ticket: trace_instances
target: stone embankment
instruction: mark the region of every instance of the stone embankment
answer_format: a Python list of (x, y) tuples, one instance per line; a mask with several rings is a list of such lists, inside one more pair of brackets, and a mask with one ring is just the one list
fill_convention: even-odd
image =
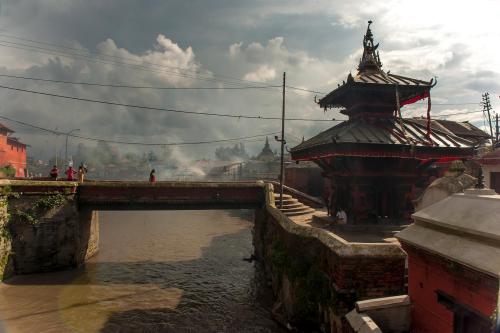
[[(304, 205), (300, 205), (290, 196), (286, 196), (286, 204), (283, 211), (279, 211), (271, 185), (269, 186), (264, 207), (256, 212), (254, 239), (256, 257), (263, 263), (266, 274), (274, 292), (276, 299), (273, 311), (277, 319), (289, 327), (294, 327), (300, 330), (313, 327), (324, 332), (342, 332), (345, 314), (352, 309), (356, 301), (376, 297), (398, 295), (404, 291), (405, 255), (395, 240), (360, 235), (359, 239), (364, 242), (357, 242), (356, 232), (347, 233), (350, 237), (348, 241), (338, 235), (318, 217), (324, 217), (327, 213), (312, 210)], [(289, 211), (293, 207), (297, 207), (297, 211)]]

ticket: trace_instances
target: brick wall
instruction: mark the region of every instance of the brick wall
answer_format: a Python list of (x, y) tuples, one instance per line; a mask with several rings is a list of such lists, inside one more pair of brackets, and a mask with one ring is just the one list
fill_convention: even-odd
[(27, 166), (26, 159), (26, 146), (19, 142), (8, 139), (7, 135), (4, 133), (0, 133), (0, 167), (11, 165), (16, 171), (16, 177), (25, 177), (25, 171)]
[[(342, 317), (353, 309), (356, 301), (378, 297), (398, 295), (405, 293), (404, 283), (405, 255), (401, 250), (383, 254), (379, 245), (375, 244), (369, 255), (351, 249), (350, 244), (340, 243), (330, 246), (311, 234), (311, 228), (305, 228), (302, 234), (295, 225), (290, 227), (295, 229), (293, 233), (282, 227), (283, 223), (293, 223), (278, 220), (273, 214), (269, 214), (265, 209), (256, 214), (254, 241), (256, 255), (264, 264), (266, 274), (270, 281), (276, 298), (275, 309), (280, 320), (291, 324), (299, 329), (315, 327), (324, 332), (342, 332)], [(381, 255), (377, 256), (378, 251)]]
[(498, 279), (474, 270), (460, 264), (403, 243), (403, 248), (408, 254), (408, 267), (409, 279), (408, 284), (409, 294), (413, 305), (413, 329), (417, 332), (453, 332), (453, 313), (442, 304), (438, 303), (436, 291), (439, 290), (453, 297), (458, 301), (480, 313), (487, 318), (491, 316), (497, 305), (498, 289)]

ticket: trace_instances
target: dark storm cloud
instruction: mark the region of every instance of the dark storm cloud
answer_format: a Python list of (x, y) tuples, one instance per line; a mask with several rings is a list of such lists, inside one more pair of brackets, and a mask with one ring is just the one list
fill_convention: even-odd
[[(303, 1), (299, 0), (250, 1), (220, 0), (148, 0), (78, 0), (68, 1), (46, 0), (3, 0), (1, 4), (0, 31), (25, 37), (133, 58), (137, 61), (180, 67), (210, 76), (216, 74), (278, 84), (285, 70), (292, 85), (328, 92), (345, 79), (349, 71), (355, 72), (367, 19), (375, 18), (374, 35), (381, 44), (381, 54), (385, 69), (425, 79), (438, 75), (440, 84), (435, 90), (442, 101), (459, 95), (463, 101), (469, 98), (470, 89), (498, 87), (492, 79), (486, 82), (479, 69), (464, 69), (473, 59), (473, 48), (455, 42), (445, 45), (439, 31), (446, 26), (440, 21), (422, 30), (392, 26), (395, 17), (385, 18), (395, 6), (378, 4), (364, 0), (356, 3), (338, 0)], [(139, 141), (191, 141), (232, 137), (271, 132), (279, 128), (279, 122), (234, 120), (163, 113), (155, 111), (129, 109), (0, 91), (0, 97), (4, 100), (2, 113), (19, 119), (66, 130), (77, 127), (89, 135), (111, 138), (123, 138)], [(13, 86), (118, 102), (199, 111), (238, 114), (280, 115), (280, 91), (194, 91), (171, 92), (148, 90), (132, 90), (32, 83), (1, 79)], [(158, 86), (207, 86), (215, 83), (176, 77), (161, 73), (91, 62), (84, 59), (69, 59), (2, 47), (3, 72), (56, 79)], [(324, 118), (323, 113), (313, 101), (314, 95), (291, 92), (287, 93), (287, 111), (291, 117)], [(310, 137), (334, 124), (289, 122), (287, 130), (297, 138)], [(191, 148), (191, 152), (210, 157), (213, 147)], [(26, 141), (34, 146), (39, 141), (37, 137), (26, 134)], [(248, 144), (253, 153), (260, 148), (259, 144)], [(338, 113), (328, 112), (327, 117), (338, 117)]]

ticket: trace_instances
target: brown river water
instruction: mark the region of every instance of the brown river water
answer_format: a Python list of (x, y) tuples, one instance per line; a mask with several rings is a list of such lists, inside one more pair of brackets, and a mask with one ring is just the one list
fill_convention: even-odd
[(100, 212), (100, 252), (81, 269), (53, 273), (18, 276), (0, 285), (0, 332), (215, 332), (285, 332), (271, 319), (269, 291), (262, 282), (262, 277), (256, 265), (243, 260), (252, 254), (252, 217), (250, 211), (190, 211)]

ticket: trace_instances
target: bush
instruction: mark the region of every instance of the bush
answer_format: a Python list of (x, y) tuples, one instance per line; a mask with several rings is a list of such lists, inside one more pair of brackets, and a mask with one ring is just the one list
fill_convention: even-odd
[(6, 165), (8, 166), (0, 167), (0, 177), (8, 178), (12, 178), (15, 177), (16, 173), (16, 170), (10, 165)]

